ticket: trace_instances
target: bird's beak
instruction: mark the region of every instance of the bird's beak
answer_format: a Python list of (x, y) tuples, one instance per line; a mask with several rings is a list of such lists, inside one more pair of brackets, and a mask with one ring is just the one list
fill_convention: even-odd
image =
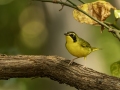
[(67, 36), (67, 33), (64, 33), (65, 36)]

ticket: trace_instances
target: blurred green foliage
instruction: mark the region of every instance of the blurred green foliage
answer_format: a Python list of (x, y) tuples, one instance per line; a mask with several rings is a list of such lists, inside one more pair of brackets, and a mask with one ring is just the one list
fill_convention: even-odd
[(118, 62), (113, 62), (115, 63), (111, 64), (110, 69), (113, 76), (120, 77), (120, 61), (116, 61)]

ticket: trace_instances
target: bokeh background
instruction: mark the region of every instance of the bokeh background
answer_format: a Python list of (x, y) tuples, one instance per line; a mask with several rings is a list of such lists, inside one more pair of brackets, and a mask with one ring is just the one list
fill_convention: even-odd
[[(73, 17), (72, 14), (73, 9), (69, 7), (64, 7), (62, 11), (58, 10), (61, 9), (61, 5), (57, 4), (49, 3), (44, 3), (39, 1), (23, 0), (0, 0), (0, 52), (1, 54), (14, 55), (22, 54), (31, 55), (56, 55), (64, 57), (68, 59), (73, 59), (74, 57), (68, 53), (68, 52), (65, 47), (65, 38), (64, 33), (68, 31), (72, 31), (76, 32), (79, 36), (86, 40), (93, 46), (99, 47), (103, 49), (104, 50), (97, 51), (92, 53), (87, 57), (87, 61), (86, 62), (88, 67), (98, 71), (101, 72), (111, 75), (110, 70), (110, 65), (115, 62), (119, 60), (120, 60), (120, 42), (110, 33), (105, 29), (101, 35), (100, 31), (100, 27), (83, 24), (78, 23)], [(4, 80), (0, 81), (0, 90), (76, 90), (76, 89), (65, 84), (60, 84), (47, 78), (40, 78), (30, 79), (32, 78), (26, 79), (24, 78), (20, 79), (12, 78), (14, 79)], [(120, 9), (120, 0), (108, 0), (111, 4), (119, 9)], [(76, 60), (77, 63), (85, 64), (83, 58), (81, 58)], [(114, 22), (114, 15), (112, 14), (107, 21)], [(76, 0), (71, 0), (73, 1), (78, 5), (81, 3)], [(94, 0), (83, 0), (86, 2), (91, 2)], [(119, 19), (118, 24), (119, 25), (120, 24), (120, 20)]]

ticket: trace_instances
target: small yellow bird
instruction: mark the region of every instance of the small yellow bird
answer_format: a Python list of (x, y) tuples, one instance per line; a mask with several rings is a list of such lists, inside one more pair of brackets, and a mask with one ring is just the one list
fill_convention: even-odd
[(91, 47), (91, 46), (88, 42), (83, 39), (79, 37), (78, 36), (75, 32), (68, 32), (64, 34), (66, 37), (66, 44), (65, 45), (70, 54), (71, 54), (77, 58), (74, 58), (74, 59), (70, 61), (68, 65), (72, 64), (74, 60), (79, 58), (84, 57), (85, 61), (86, 60), (86, 56), (90, 54), (90, 53), (94, 51), (99, 50), (99, 48)]

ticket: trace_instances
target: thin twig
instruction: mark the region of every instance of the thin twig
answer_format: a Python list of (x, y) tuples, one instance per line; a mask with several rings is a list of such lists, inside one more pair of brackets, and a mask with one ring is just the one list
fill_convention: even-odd
[(85, 2), (81, 0), (77, 0), (79, 1), (84, 4), (85, 4)]
[[(63, 9), (64, 5), (64, 4), (61, 4), (62, 7), (61, 8), (59, 11), (61, 11)], [(67, 2), (67, 0), (66, 0), (65, 4)], [(63, 1), (61, 0), (60, 0), (61, 2)]]
[(111, 26), (116, 29), (119, 30), (120, 30), (120, 28), (116, 25), (112, 23), (105, 21), (104, 22), (105, 24), (109, 26)]
[(68, 2), (72, 4), (72, 5), (77, 7), (76, 4), (75, 4), (69, 0), (67, 0)]
[(115, 33), (115, 35), (119, 40), (120, 42), (120, 30), (114, 29), (109, 29), (109, 32), (112, 32), (114, 35)]

